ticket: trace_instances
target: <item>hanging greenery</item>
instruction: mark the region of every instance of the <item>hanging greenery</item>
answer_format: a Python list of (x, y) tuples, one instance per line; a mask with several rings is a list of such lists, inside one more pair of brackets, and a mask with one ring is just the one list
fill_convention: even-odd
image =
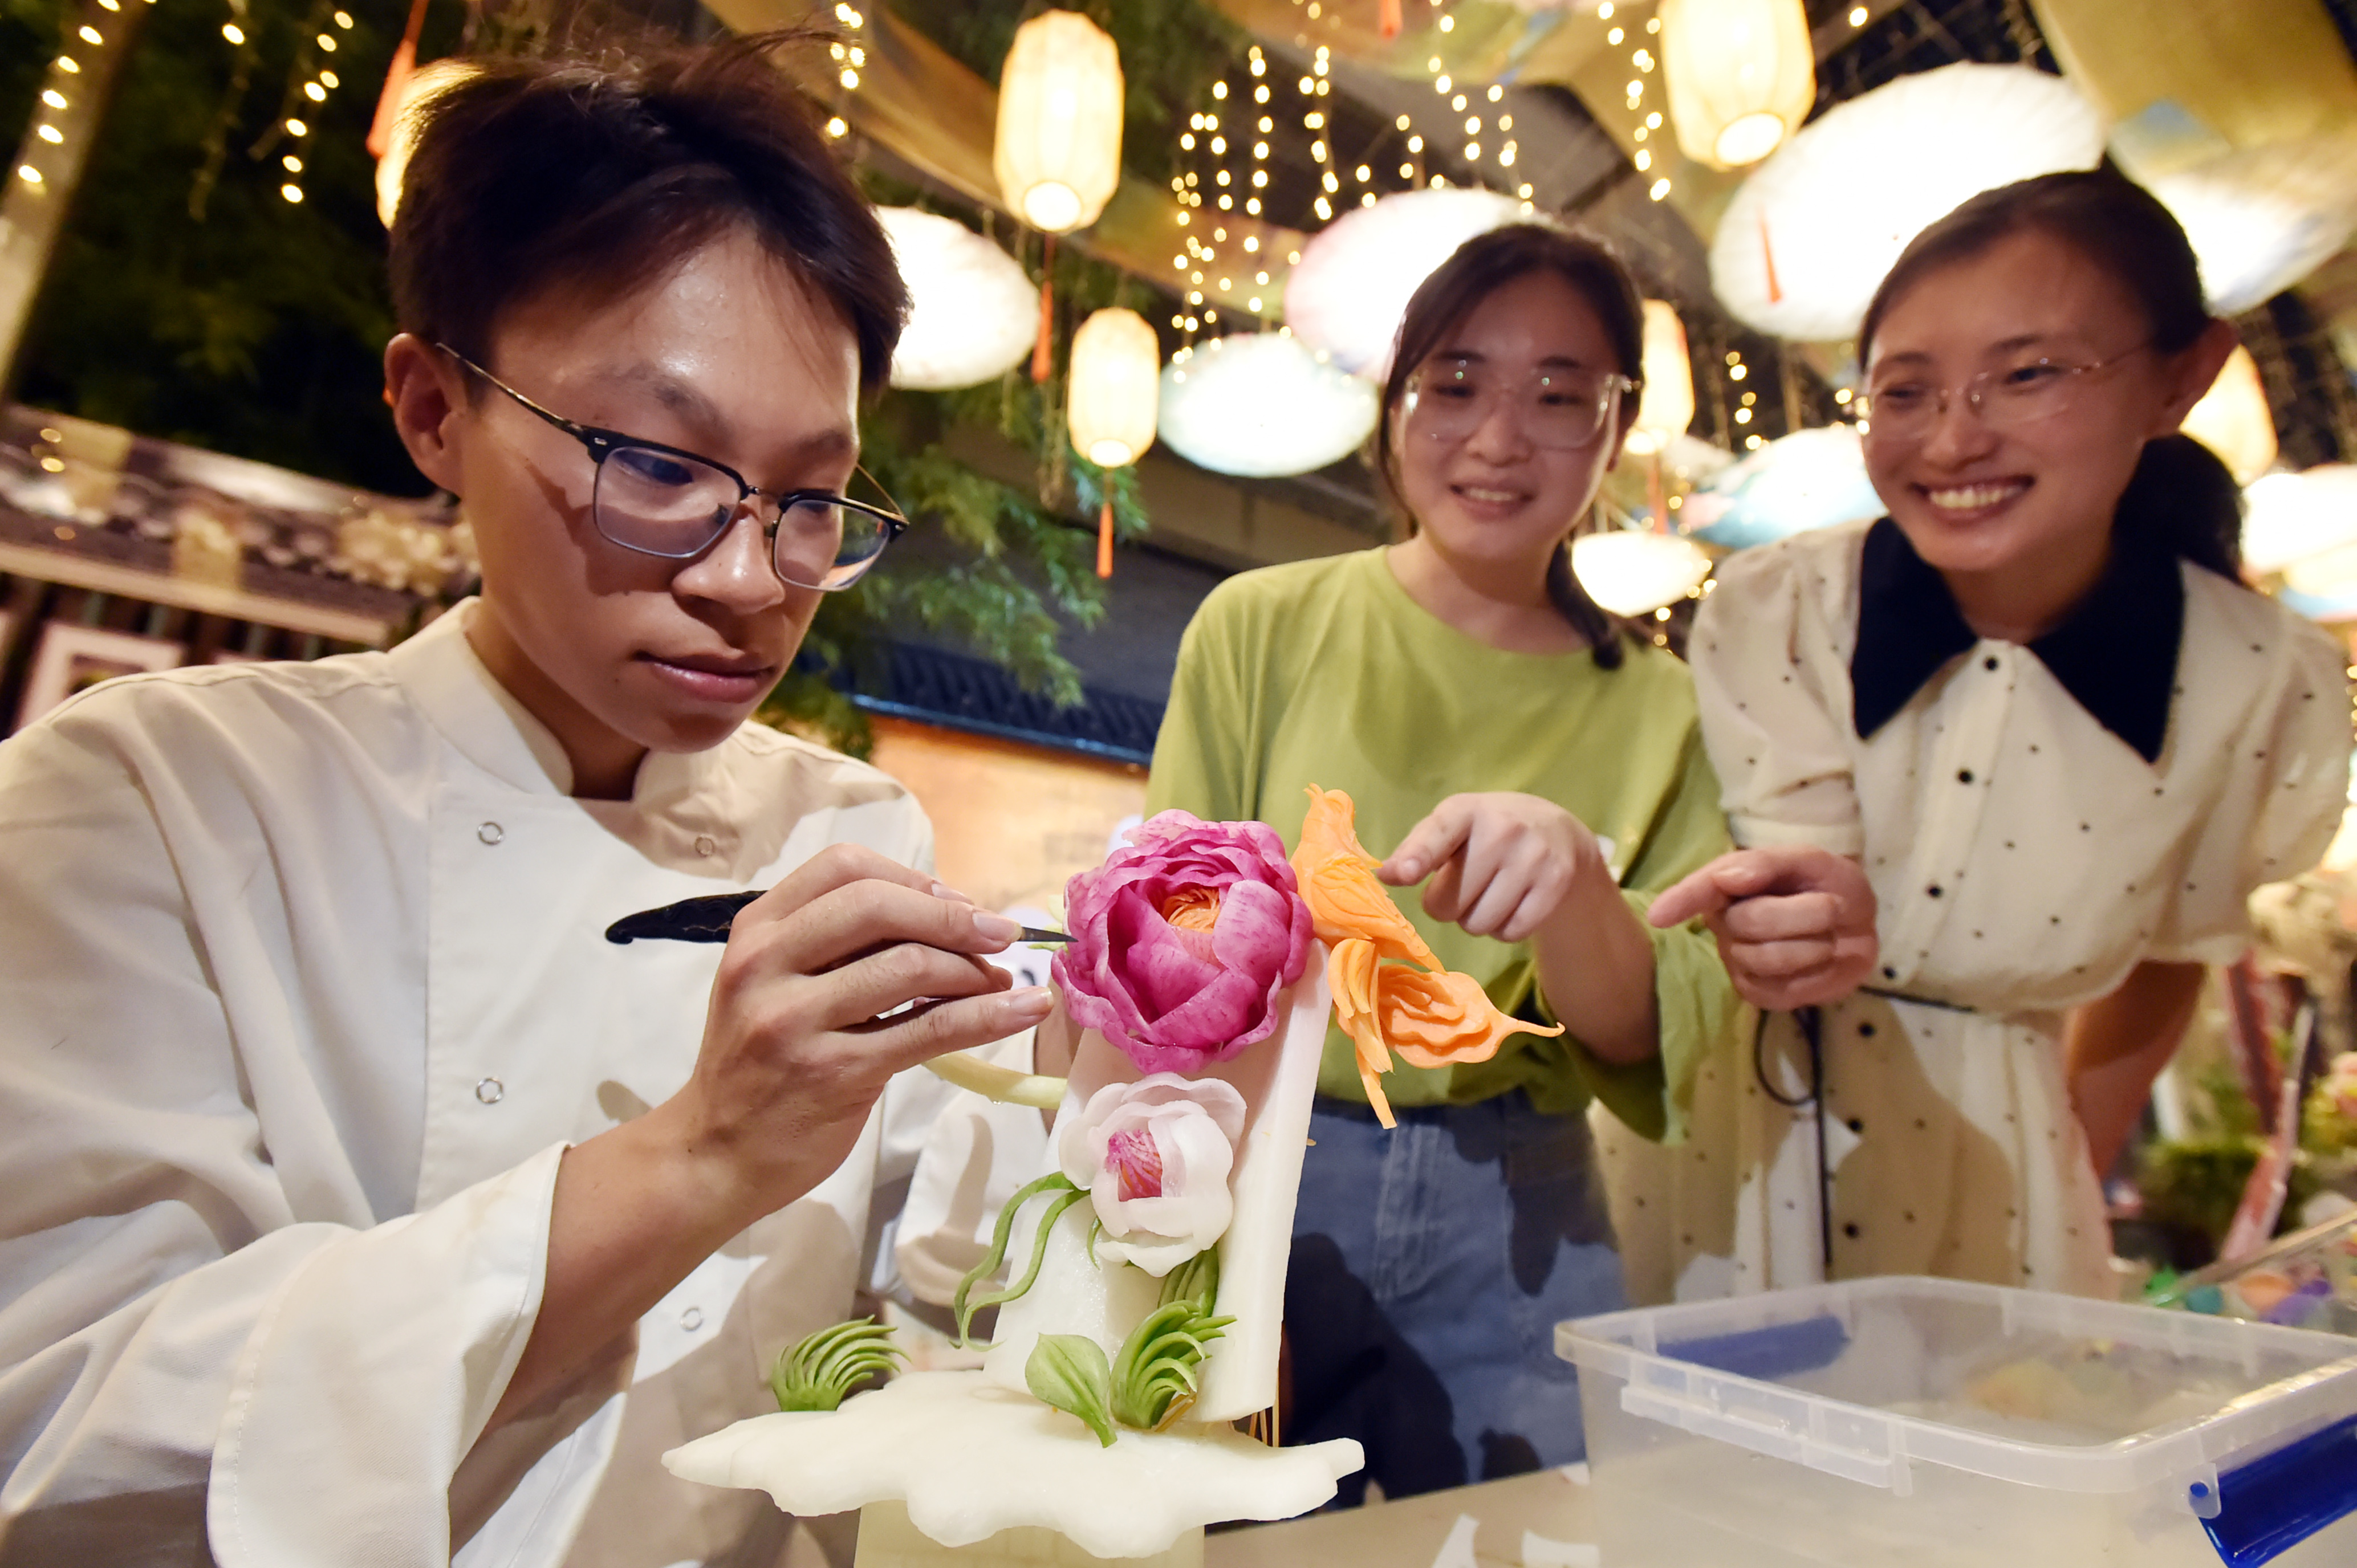
[[(1072, 449), (1065, 422), (1066, 367), (1063, 353), (1071, 325), (1103, 306), (1125, 303), (1145, 291), (1123, 274), (1061, 245), (1049, 249), (1032, 239), (1017, 242), (1036, 274), (1051, 285), (1058, 349), (1048, 378), (1036, 385), (1019, 367), (992, 383), (949, 392), (890, 392), (863, 424), (863, 466), (920, 529), (939, 530), (960, 558), (957, 571), (940, 571), (934, 553), (888, 554), (856, 586), (823, 600), (795, 666), (762, 714), (857, 757), (868, 753), (873, 736), (855, 693), (884, 688), (890, 636), (896, 628), (921, 628), (1009, 671), (1023, 689), (1069, 707), (1083, 700), (1079, 672), (1059, 647), (1065, 629), (1092, 628), (1103, 614), (1103, 586), (1094, 574), (1093, 518), (1110, 495), (1118, 542), (1141, 540), (1148, 530), (1134, 467), (1103, 470)], [(945, 438), (958, 429), (995, 438), (1032, 468), (1028, 485), (992, 477), (953, 457)], [(865, 183), (878, 203), (912, 205), (921, 193), (871, 173)]]

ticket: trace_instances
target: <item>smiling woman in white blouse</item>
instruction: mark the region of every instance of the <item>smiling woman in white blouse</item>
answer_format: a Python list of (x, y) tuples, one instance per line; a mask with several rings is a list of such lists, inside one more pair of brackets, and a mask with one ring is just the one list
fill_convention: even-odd
[(2337, 647), (2238, 579), (2236, 491), (2222, 466), (2177, 429), (2232, 349), (2232, 328), (2207, 314), (2190, 246), (2165, 208), (2122, 177), (2096, 172), (2043, 177), (1978, 196), (1915, 239), (1879, 289), (1863, 326), (1865, 452), (1887, 519), (1801, 536), (1728, 562), (1691, 641), (1706, 736), (1738, 850), (1658, 900), (1653, 918), (1709, 918), (1739, 990), (1768, 1009), (1753, 1049), (1705, 1070), (1690, 1144), (1676, 1151), (1609, 1135), (1617, 1221), (1640, 1296), (1702, 1295), (1879, 1273), (1927, 1273), (2094, 1295), (2113, 1293), (2101, 1185), (2190, 1014), (2203, 966), (2240, 955), (2252, 887), (2307, 870), (2331, 838), (2347, 789), (2351, 713)]

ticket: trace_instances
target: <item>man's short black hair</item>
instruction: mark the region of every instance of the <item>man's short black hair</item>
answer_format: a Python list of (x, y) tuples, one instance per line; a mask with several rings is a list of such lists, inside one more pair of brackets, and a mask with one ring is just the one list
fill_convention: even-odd
[(591, 58), (489, 59), (424, 104), (390, 241), (390, 274), (400, 328), (487, 362), (491, 331), (505, 310), (553, 285), (584, 289), (592, 299), (610, 299), (640, 287), (734, 227), (743, 225), (818, 298), (830, 303), (856, 338), (863, 391), (882, 387), (909, 302), (884, 231), (820, 133), (804, 101), (770, 56), (793, 35), (761, 35), (693, 48), (657, 43)]

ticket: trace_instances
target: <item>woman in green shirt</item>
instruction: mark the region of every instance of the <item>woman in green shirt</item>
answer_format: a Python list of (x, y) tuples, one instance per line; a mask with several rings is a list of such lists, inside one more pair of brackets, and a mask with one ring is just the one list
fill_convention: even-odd
[(1534, 223), (1472, 240), (1421, 285), (1405, 315), (1377, 439), (1378, 472), (1410, 529), (1393, 547), (1255, 571), (1222, 584), (1189, 627), (1152, 769), (1148, 811), (1179, 806), (1207, 819), (1260, 819), (1297, 843), (1312, 783), (1351, 794), (1363, 842), (1396, 847), (1378, 875), (1425, 892), (1409, 915), (1447, 966), (1475, 975), (1506, 1013), (1566, 1026), (1563, 1036), (1513, 1036), (1490, 1060), (1428, 1069), (1399, 1064), (1383, 1085), (1400, 1125), (1376, 1125), (1346, 1035), (1329, 1035), (1297, 1215), (1286, 1305), (1293, 1366), (1288, 1438), (1356, 1437), (1366, 1445), (1370, 1477), (1394, 1497), (1578, 1459), (1584, 1453), (1574, 1372), (1552, 1352), (1555, 1322), (1621, 1305), (1621, 1281), (1581, 1111), (1593, 1097), (1652, 1136), (1678, 1136), (1695, 1065), (1737, 1005), (1706, 932), (1651, 930), (1641, 918), (1652, 896), (1727, 848), (1687, 671), (1669, 653), (1618, 631), (1569, 573), (1567, 539), (1617, 456), (1640, 393), (1641, 304), (1624, 268), (1594, 242)]

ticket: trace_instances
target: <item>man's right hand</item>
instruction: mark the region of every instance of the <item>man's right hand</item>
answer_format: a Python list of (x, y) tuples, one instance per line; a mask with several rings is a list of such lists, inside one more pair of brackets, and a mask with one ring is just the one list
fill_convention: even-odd
[(1875, 895), (1858, 862), (1825, 850), (1794, 845), (1737, 851), (1718, 857), (1663, 892), (1652, 903), (1647, 918), (1658, 929), (1701, 918), (1716, 936), (1723, 961), (1739, 995), (1762, 1009), (1785, 1010), (1838, 1001), (1869, 978), (1878, 956)]
[(1010, 990), (1011, 978), (982, 957), (1006, 950), (1020, 929), (922, 875), (856, 845), (828, 847), (737, 916), (713, 988), (699, 1058), (686, 1086), (658, 1107), (565, 1151), (557, 1174), (542, 1306), (525, 1350), (492, 1419), (501, 1423), (579, 1373), (705, 1257), (756, 1220), (805, 1195), (833, 1173), (852, 1150), (890, 1077), (935, 1056), (1029, 1030), (1050, 1011), (1047, 989)]
[(1011, 977), (981, 956), (1005, 950), (1020, 932), (1017, 921), (978, 908), (942, 884), (860, 846), (839, 843), (822, 852), (737, 916), (714, 984), (700, 1057), (688, 1084), (663, 1110), (674, 1113), (690, 1148), (709, 1160), (721, 1191), (748, 1222), (796, 1198), (826, 1177), (848, 1153), (889, 1078), (932, 1057), (985, 1044), (1034, 1027), (1050, 1010), (1046, 988), (1010, 990)]

